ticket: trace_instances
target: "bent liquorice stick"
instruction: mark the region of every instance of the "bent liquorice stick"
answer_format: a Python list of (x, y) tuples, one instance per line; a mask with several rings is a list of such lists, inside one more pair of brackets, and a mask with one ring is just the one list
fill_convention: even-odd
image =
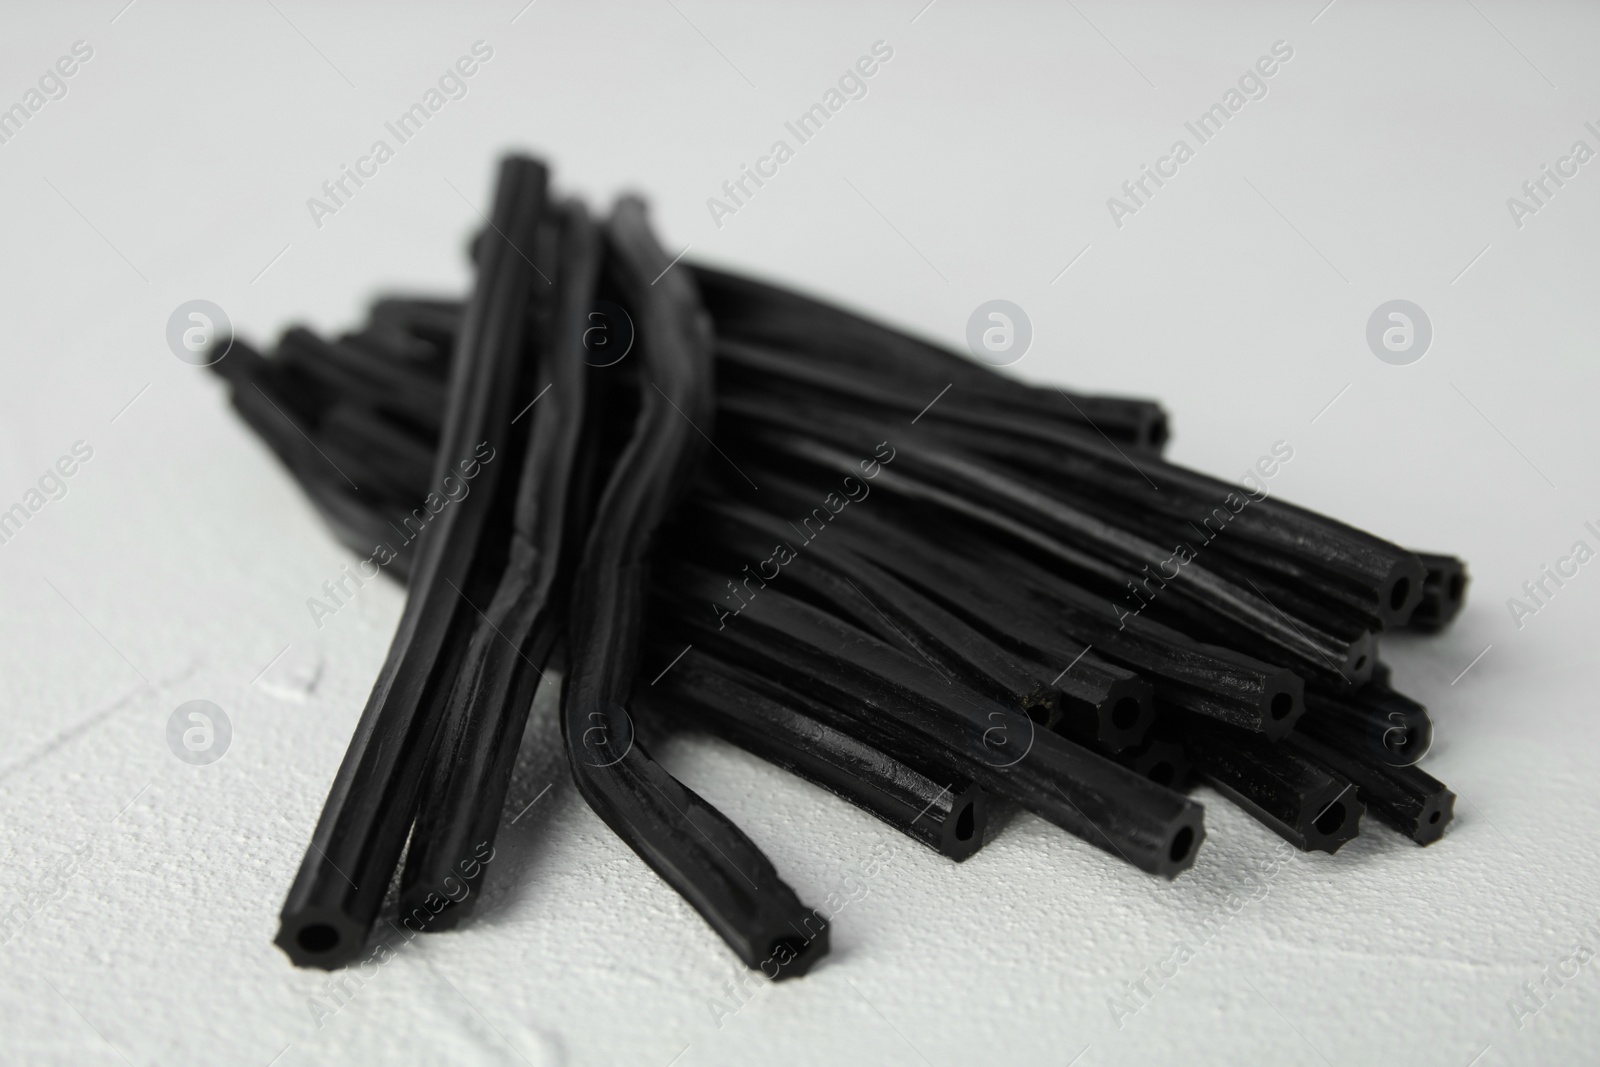
[(471, 462), (480, 444), (505, 454), (504, 461), (483, 464), (471, 493), (436, 514), (418, 544), (406, 605), (391, 646), (332, 787), (307, 852), (284, 906), (276, 942), (297, 965), (333, 968), (357, 956), (373, 924), (398, 861), (413, 818), (422, 772), (449, 677), (439, 676), (449, 660), (450, 633), (460, 612), (472, 610), (461, 603), (489, 524), (497, 481), (509, 465), (513, 428), (510, 423), (534, 270), (516, 245), (530, 245), (545, 202), (545, 168), (528, 159), (512, 157), (502, 162), (492, 212), (495, 234), (487, 241), (457, 344), (441, 440), (434, 467), (435, 479), (458, 478), (457, 461)]
[(696, 648), (685, 652), (658, 683), (635, 690), (652, 706), (667, 706), (676, 719), (706, 726), (715, 734), (838, 795), (915, 840), (958, 862), (976, 853), (982, 845), (987, 824), (987, 793), (969, 781), (947, 777), (941, 782), (888, 753), (828, 724), (831, 713), (811, 698), (723, 662)]
[(520, 473), (506, 563), (493, 597), (482, 611), (449, 694), (410, 844), (402, 882), (401, 917), (413, 929), (450, 929), (475, 905), (485, 866), (479, 862), (493, 847), (516, 753), (542, 671), (566, 618), (565, 575), (573, 567), (583, 530), (569, 513), (584, 428), (586, 369), (583, 342), (601, 260), (599, 237), (581, 206), (567, 203), (550, 225), (559, 253), (537, 258), (556, 263), (554, 300), (538, 289), (530, 366), (541, 402), (533, 409), (528, 446)]
[(681, 607), (678, 622), (708, 642), (707, 647), (759, 669), (780, 672), (788, 683), (826, 699), (858, 700), (859, 716), (888, 720), (904, 736), (921, 736), (928, 754), (997, 795), (1012, 799), (1057, 825), (1146, 871), (1171, 877), (1190, 866), (1204, 832), (1202, 809), (1192, 801), (1034, 724), (1025, 714), (999, 705), (961, 683), (946, 684), (923, 663), (822, 610), (770, 589), (751, 601), (734, 623), (719, 630), (702, 605), (716, 595), (720, 583), (708, 570), (682, 564), (661, 576), (668, 599)]
[(628, 440), (601, 495), (573, 587), (569, 631), (571, 665), (563, 700), (562, 729), (573, 777), (589, 806), (650, 866), (700, 913), (746, 964), (776, 979), (800, 976), (828, 952), (828, 924), (804, 906), (758, 847), (720, 812), (665, 771), (635, 741), (626, 706), (638, 660), (649, 553), (659, 525), (692, 474), (713, 415), (710, 327), (686, 272), (677, 271), (649, 232), (642, 203), (628, 198), (619, 203), (607, 227), (608, 246), (617, 259), (617, 277), (636, 327), (641, 381), (639, 410)]

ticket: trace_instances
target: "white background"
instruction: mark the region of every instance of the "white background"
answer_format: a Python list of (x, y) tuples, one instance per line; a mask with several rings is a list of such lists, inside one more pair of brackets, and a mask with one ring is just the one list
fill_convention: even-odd
[[(79, 439), (95, 454), (0, 552), (0, 904), (28, 915), (0, 952), (0, 1060), (11, 1063), (937, 1064), (1491, 1064), (1593, 1062), (1600, 1028), (1600, 962), (1588, 964), (1520, 1027), (1507, 999), (1600, 932), (1594, 645), (1600, 562), (1588, 564), (1519, 630), (1505, 602), (1600, 520), (1594, 422), (1599, 161), (1590, 163), (1519, 229), (1505, 201), (1599, 122), (1594, 6), (1472, 2), (1128, 6), (932, 4), (777, 7), (666, 0), (618, 8), (547, 1), (438, 8), (108, 1), (0, 9), (0, 106), (10, 106), (79, 39), (95, 54), (1, 151), (0, 509), (15, 503)], [(715, 742), (669, 745), (665, 762), (748, 830), (807, 901), (818, 902), (885, 848), (890, 856), (837, 920), (827, 964), (738, 1005), (723, 988), (741, 969), (713, 933), (588, 812), (544, 738), (531, 738), (511, 803), (538, 802), (503, 835), (480, 920), (406, 947), (331, 1018), (310, 1010), (326, 976), (293, 969), (271, 942), (281, 901), (399, 615), (401, 590), (376, 582), (317, 630), (304, 602), (350, 561), (227, 402), (219, 382), (168, 352), (164, 324), (179, 302), (204, 296), (260, 343), (294, 321), (341, 329), (384, 289), (457, 292), (498, 154), (516, 147), (548, 158), (562, 187), (600, 207), (624, 189), (647, 195), (664, 244), (824, 294), (956, 345), (980, 301), (1009, 298), (1032, 316), (1035, 343), (1018, 374), (1163, 400), (1174, 418), (1173, 458), (1233, 478), (1281, 439), (1295, 449), (1274, 490), (1401, 542), (1470, 559), (1473, 604), (1450, 634), (1384, 645), (1400, 685), (1434, 709), (1438, 741), (1425, 766), (1461, 794), (1450, 834), (1424, 850), (1375, 824), (1336, 857), (1296, 855), (1203, 947), (1196, 925), (1276, 855), (1278, 839), (1204, 788), (1210, 838), (1192, 872), (1160, 882), (1027, 815), (964, 866), (945, 863), (826, 794)], [(880, 39), (894, 58), (745, 208), (716, 228), (704, 203)], [(494, 57), (337, 215), (314, 226), (305, 203), (479, 39)], [(1114, 226), (1105, 203), (1281, 39), (1294, 57), (1137, 215)], [(1420, 363), (1389, 367), (1367, 350), (1366, 317), (1394, 297), (1426, 308), (1436, 337)], [(220, 763), (185, 766), (164, 741), (172, 709), (200, 697), (226, 708), (235, 737)], [(1106, 1001), (1184, 939), (1196, 957), (1119, 1029)]]

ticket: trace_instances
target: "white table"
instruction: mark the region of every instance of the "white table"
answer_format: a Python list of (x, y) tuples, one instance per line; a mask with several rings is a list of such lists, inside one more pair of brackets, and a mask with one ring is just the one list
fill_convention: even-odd
[[(939, 1064), (1480, 1064), (1593, 1062), (1600, 1032), (1600, 963), (1583, 965), (1534, 1013), (1507, 1002), (1600, 934), (1594, 637), (1600, 614), (1600, 562), (1585, 565), (1517, 627), (1505, 602), (1600, 524), (1595, 412), (1600, 162), (1560, 164), (1576, 139), (1600, 151), (1593, 6), (1472, 3), (1116, 6), (841, 5), (786, 12), (681, 0), (604, 11), (552, 1), (421, 11), (279, 2), (233, 6), (111, 1), (2, 13), (0, 107), (40, 99), (0, 145), (5, 389), (0, 394), (0, 507), (28, 510), (0, 551), (0, 888), (11, 936), (0, 949), (0, 1062), (17, 1063)], [(851, 886), (827, 963), (804, 980), (736, 991), (742, 969), (709, 929), (587, 811), (543, 735), (532, 738), (511, 799), (536, 805), (503, 833), (483, 915), (468, 928), (410, 945), (341, 998), (272, 947), (278, 909), (400, 611), (401, 590), (378, 582), (317, 629), (304, 602), (351, 560), (227, 403), (220, 383), (167, 350), (167, 316), (193, 297), (217, 302), (244, 336), (266, 343), (293, 320), (337, 331), (380, 290), (459, 292), (497, 154), (511, 146), (546, 154), (562, 186), (601, 207), (624, 188), (646, 193), (665, 244), (832, 297), (958, 346), (975, 306), (1000, 296), (1025, 308), (1036, 336), (1018, 374), (1162, 399), (1174, 419), (1173, 458), (1230, 477), (1282, 440), (1295, 450), (1273, 490), (1404, 543), (1469, 558), (1473, 604), (1451, 633), (1384, 644), (1400, 685), (1434, 709), (1438, 743), (1425, 765), (1461, 794), (1455, 826), (1425, 850), (1374, 824), (1336, 857), (1292, 855), (1234, 915), (1224, 902), (1276, 861), (1278, 839), (1205, 788), (1209, 838), (1193, 871), (1161, 883), (1027, 815), (959, 868), (910, 844), (838, 800), (717, 742), (684, 740), (660, 753), (669, 767), (743, 825), (808, 901)], [(1367, 317), (1396, 297), (1425, 308), (1435, 336), (1421, 361), (1395, 367), (1368, 350)], [(168, 751), (167, 718), (191, 698), (224, 707), (234, 734), (220, 762), (191, 767)], [(785, 130), (881, 39), (894, 53), (803, 145)], [(385, 130), (479, 40), (493, 52), (404, 144)], [(1281, 40), (1293, 53), (1204, 144), (1187, 128)], [(1119, 1026), (1107, 1003), (1182, 940), (1194, 957)], [(794, 153), (730, 215), (706, 204), (783, 137)], [(1531, 214), (1506, 206), (1547, 164), (1577, 170)], [(347, 165), (369, 172), (331, 215), (306, 206)], [(1170, 172), (1129, 214), (1106, 204), (1148, 164)], [(93, 454), (58, 483), (45, 474), (80, 441)], [(78, 40), (93, 52), (58, 82), (45, 76)], [(360, 163), (382, 137), (393, 158)], [(1182, 137), (1193, 158), (1160, 163)]]

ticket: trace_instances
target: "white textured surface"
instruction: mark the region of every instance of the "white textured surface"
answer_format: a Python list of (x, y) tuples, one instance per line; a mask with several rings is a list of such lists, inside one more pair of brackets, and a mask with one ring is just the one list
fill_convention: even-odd
[[(788, 12), (675, 0), (608, 12), (552, 0), (441, 10), (267, 4), (103, 3), (0, 12), (0, 106), (8, 106), (77, 39), (95, 56), (0, 152), (5, 390), (0, 395), (0, 509), (14, 503), (78, 439), (95, 454), (0, 552), (0, 901), (15, 932), (0, 948), (0, 1062), (151, 1063), (918, 1064), (1241, 1064), (1593, 1063), (1600, 1032), (1600, 962), (1587, 965), (1519, 1028), (1507, 1000), (1600, 931), (1594, 637), (1600, 614), (1600, 563), (1590, 563), (1519, 631), (1504, 602), (1600, 519), (1594, 404), (1600, 163), (1590, 163), (1519, 230), (1504, 201), (1599, 122), (1594, 7), (1502, 3), (1233, 5), (992, 7), (946, 0)], [(1194, 871), (1162, 884), (1025, 815), (961, 868), (914, 848), (834, 798), (716, 743), (671, 745), (668, 764), (746, 827), (809, 902), (848, 891), (825, 967), (738, 1004), (723, 988), (741, 972), (709, 929), (600, 826), (537, 744), (515, 782), (519, 807), (556, 783), (503, 838), (484, 916), (467, 930), (403, 947), (336, 1015), (316, 1017), (324, 976), (292, 970), (271, 943), (278, 907), (398, 616), (400, 591), (377, 583), (316, 631), (303, 603), (348, 560), (208, 377), (167, 353), (163, 324), (181, 300), (211, 298), (259, 341), (298, 317), (326, 329), (352, 322), (378, 288), (464, 286), (462, 254), (498, 152), (512, 145), (548, 154), (564, 187), (602, 203), (624, 187), (647, 193), (666, 243), (829, 293), (958, 344), (970, 309), (1000, 295), (1029, 310), (1037, 340), (1020, 373), (1161, 398), (1174, 415), (1174, 458), (1227, 476), (1283, 438), (1296, 450), (1274, 489), (1401, 541), (1468, 557), (1474, 604), (1451, 634), (1386, 644), (1400, 683), (1435, 709), (1439, 740), (1427, 766), (1462, 796), (1452, 833), (1425, 851), (1376, 826), (1338, 855), (1276, 859), (1278, 840), (1205, 790), (1210, 838)], [(304, 202), (480, 38), (495, 49), (470, 86), (319, 231)], [(703, 203), (880, 38), (895, 57), (743, 210), (716, 229)], [(1295, 53), (1254, 101), (1119, 230), (1104, 202), (1279, 39)], [(1382, 365), (1362, 339), (1371, 309), (1397, 296), (1428, 309), (1434, 348), (1414, 367)], [(235, 738), (220, 763), (188, 767), (166, 749), (167, 715), (195, 697), (226, 708)], [(1119, 1029), (1106, 1001), (1182, 939), (1196, 957)], [(1265, 869), (1264, 889), (1202, 947), (1198, 924)], [(854, 873), (888, 850), (865, 889)]]

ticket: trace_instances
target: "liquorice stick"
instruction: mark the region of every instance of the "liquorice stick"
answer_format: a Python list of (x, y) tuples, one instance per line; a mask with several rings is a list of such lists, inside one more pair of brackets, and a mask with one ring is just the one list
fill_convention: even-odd
[[(1057, 500), (1020, 479), (968, 455), (942, 448), (926, 435), (914, 435), (903, 429), (897, 432), (906, 441), (896, 466), (880, 473), (877, 487), (910, 500), (928, 503), (1017, 538), (1049, 554), (1063, 566), (1078, 567), (1104, 578), (1132, 577), (1169, 559), (1170, 551), (1145, 538)], [(1172, 598), (1243, 628), (1279, 651), (1288, 665), (1321, 671), (1356, 658), (1352, 645), (1304, 620), (1292, 620), (1251, 590), (1241, 588), (1208, 571), (1202, 562), (1190, 561), (1167, 584)], [(853, 454), (869, 448), (876, 435), (868, 428), (819, 409), (791, 410), (771, 400), (753, 402), (741, 397), (724, 403), (721, 410), (738, 415), (743, 437), (771, 449), (847, 474), (855, 470)], [(814, 436), (820, 424), (827, 438)]]
[[(1414, 555), (1399, 547), (1326, 517), (1267, 496), (1250, 493), (1254, 507), (1229, 508), (1230, 527), (1257, 548), (1285, 554), (1297, 564), (1322, 573), (1331, 595), (1344, 595), (1371, 613), (1379, 629), (1404, 622), (1420, 599), (1424, 570)], [(1057, 482), (1068, 480), (1097, 489), (1097, 498), (1119, 495), (1155, 511), (1166, 509), (1173, 518), (1190, 520), (1245, 496), (1240, 488), (1149, 456), (1133, 463), (1110, 439), (1085, 433), (1067, 435), (1050, 445), (1003, 435), (1015, 445), (1001, 451), (1014, 469), (1031, 469)], [(842, 314), (823, 305), (813, 305), (809, 313), (819, 322), (833, 322)], [(962, 363), (978, 382), (999, 378), (946, 352), (947, 359)], [(890, 351), (900, 342), (880, 327), (877, 343)], [(839, 392), (827, 400), (828, 407), (838, 407)], [(739, 325), (734, 321), (725, 332), (737, 334)], [(972, 439), (971, 431), (957, 436)]]
[(938, 345), (919, 340), (828, 303), (748, 278), (701, 266), (692, 267), (717, 327), (718, 336), (757, 341), (809, 361), (876, 370), (904, 384), (921, 382), (930, 399), (947, 384), (1000, 414), (1022, 412), (1084, 428), (1084, 433), (1106, 434), (1142, 449), (1159, 449), (1167, 438), (1167, 419), (1159, 404), (1145, 400), (1070, 394), (1059, 389), (1029, 386)]
[(1189, 784), (1192, 772), (1191, 764), (1184, 746), (1179, 739), (1158, 734), (1136, 747), (1112, 755), (1116, 761), (1159, 784), (1177, 790), (1184, 790)]
[(422, 499), (432, 470), (435, 450), (433, 441), (426, 444), (370, 408), (341, 400), (326, 410), (319, 421), (318, 440), (324, 449), (332, 448), (346, 454), (359, 455), (380, 473), (381, 489), (392, 498), (407, 501)]
[(1192, 717), (1183, 726), (1185, 748), (1196, 769), (1220, 792), (1300, 850), (1333, 853), (1357, 835), (1364, 808), (1353, 782), (1323, 767), (1284, 742), (1276, 743)]
[(1297, 722), (1297, 732), (1343, 747), (1366, 751), (1392, 766), (1414, 765), (1428, 753), (1432, 743), (1432, 722), (1425, 706), (1379, 683), (1373, 683), (1354, 693), (1329, 694), (1313, 690), (1306, 694), (1307, 713)]
[[(1006, 731), (1021, 734), (1045, 663), (1072, 658), (1065, 676), (1132, 669), (1147, 677), (1164, 718), (1143, 745), (1118, 754), (1136, 772), (1182, 783), (1181, 761), (1191, 753), (1216, 785), (1301, 847), (1335, 849), (1357, 831), (1361, 802), (1420, 841), (1449, 818), (1449, 791), (1418, 770), (1388, 766), (1425, 748), (1426, 714), (1406, 716), (1401, 753), (1371, 744), (1376, 729), (1393, 738), (1395, 706), (1419, 706), (1389, 691), (1374, 635), (1394, 625), (1437, 629), (1459, 608), (1459, 560), (1420, 557), (1321, 516), (1255, 496), (1180, 580), (1149, 584), (1150, 546), (1185, 536), (1232, 487), (1140, 452), (1165, 438), (1165, 415), (1148, 402), (1081, 397), (1015, 383), (949, 352), (794, 293), (682, 264), (706, 289), (719, 334), (714, 363), (729, 381), (719, 397), (726, 444), (768, 493), (701, 487), (679, 543), (658, 568), (752, 547), (804, 495), (794, 476), (850, 468), (852, 449), (889, 432), (907, 460), (885, 470), (868, 523), (856, 506), (788, 572), (805, 605), (766, 589), (722, 634), (658, 593), (657, 615), (702, 632), (715, 657), (696, 647), (685, 658), (716, 677), (700, 694), (719, 710), (697, 716), (678, 699), (677, 711), (817, 777), (904, 821), (906, 800), (852, 765), (885, 773), (924, 761), (919, 796), (936, 780), (965, 769), (1058, 822), (1104, 847), (1125, 841), (1148, 870), (1152, 843), (1169, 830), (1170, 869), (1198, 845), (1199, 820), (1135, 834), (1069, 813), (1044, 788), (1105, 772), (1047, 735), (1009, 780), (997, 781), (978, 727), (984, 694), (939, 695), (919, 656), (894, 651), (906, 641), (963, 685), (989, 686)], [(291, 330), (271, 361), (242, 348), (231, 369), (235, 403), (294, 473), (344, 541), (359, 549), (428, 489), (428, 458), (439, 456), (451, 338), (462, 332), (461, 304), (399, 298), (375, 304), (366, 326), (329, 342)], [(621, 783), (573, 768), (587, 799), (661, 872), (752, 962), (762, 942), (783, 976), (803, 972), (827, 940), (747, 838), (633, 747), (618, 764)], [(613, 395), (591, 423), (614, 424), (640, 405), (637, 431), (584, 450), (585, 465), (657, 471), (654, 486), (625, 485), (623, 575), (586, 576), (607, 607), (587, 634), (592, 662), (614, 665), (622, 683), (593, 682), (589, 691), (609, 696), (634, 673), (646, 546), (669, 501), (688, 480), (694, 440), (652, 463), (639, 456), (660, 393), (692, 424), (712, 433), (710, 390), (677, 389), (670, 374), (639, 379), (636, 399)], [(570, 753), (614, 755), (628, 729), (624, 698), (584, 705), (596, 716), (573, 743), (574, 704), (563, 717)], [(662, 866), (694, 850), (669, 825), (689, 810), (736, 858), (675, 879)], [(449, 627), (437, 654), (441, 674), (457, 676), (473, 626)], [(761, 519), (736, 537), (706, 521), (707, 514), (756, 502)], [(820, 751), (772, 741), (778, 723), (819, 731)], [(1305, 706), (1312, 710), (1278, 746), (1218, 724), (1230, 720), (1281, 737)], [(745, 867), (761, 876), (761, 888), (741, 901), (728, 884)], [(489, 600), (500, 564), (488, 562), (467, 583)], [(623, 302), (643, 320), (643, 272), (635, 270)], [(1133, 613), (1115, 599), (1130, 579), (1145, 586)], [(963, 817), (934, 793), (942, 834)], [(772, 934), (774, 913), (794, 916), (796, 936)], [(1138, 824), (1140, 818), (1107, 801), (1112, 823)], [(883, 615), (851, 601), (846, 586), (866, 592)], [(639, 336), (674, 340), (657, 318)], [(691, 567), (666, 585), (709, 581)], [(1163, 735), (1172, 722), (1185, 731), (1185, 747)], [(666, 804), (640, 796), (653, 780)], [(1288, 666), (1313, 681), (1309, 698)], [(1332, 783), (1345, 790), (1316, 809)], [(652, 268), (670, 264), (652, 247)], [(480, 264), (494, 255), (480, 239)]]
[(763, 391), (799, 389), (826, 395), (831, 403), (842, 400), (885, 420), (908, 421), (913, 417), (926, 418), (930, 425), (943, 425), (952, 431), (971, 430), (975, 440), (988, 444), (1002, 454), (1017, 440), (1061, 447), (1080, 435), (1108, 427), (1129, 445), (1148, 447), (1152, 418), (1149, 402), (1100, 399), (1117, 405), (1115, 412), (1100, 412), (1094, 398), (1080, 397), (1073, 402), (1095, 407), (1102, 418), (1093, 423), (1065, 420), (1057, 413), (1045, 416), (986, 398), (969, 387), (953, 388), (930, 407), (925, 397), (906, 391), (904, 379), (874, 371), (870, 365), (838, 366), (796, 358), (795, 353), (776, 350), (759, 342), (719, 333), (716, 350), (721, 378)]
[(1073, 505), (1092, 504), (1099, 513), (1121, 517), (1137, 528), (1159, 529), (1206, 547), (1208, 554), (1232, 555), (1257, 568), (1277, 571), (1358, 618), (1362, 626), (1380, 630), (1403, 623), (1419, 600), (1423, 568), (1414, 553), (1328, 518), (1266, 495), (1265, 489), (1233, 485), (1154, 457), (1134, 461), (1107, 444), (1077, 435), (1065, 436), (1050, 445), (1009, 435), (996, 442), (994, 433), (974, 427), (959, 427), (946, 434), (947, 441), (1003, 459), (1020, 476)]
[[(867, 558), (955, 609), (996, 640), (1027, 648), (1049, 663), (1061, 662), (1068, 677), (1088, 671), (1084, 681), (1097, 682), (1096, 674), (1107, 659), (1151, 682), (1159, 699), (1274, 738), (1286, 734), (1301, 711), (1302, 682), (1291, 671), (1192, 640), (1178, 632), (1132, 615), (1119, 619), (1110, 602), (1083, 591), (1000, 546), (968, 536), (955, 522), (935, 522), (930, 516), (895, 512), (886, 516), (875, 503), (872, 509), (848, 507), (814, 543), (814, 550), (826, 554), (838, 546)], [(762, 471), (763, 494), (793, 503), (800, 496), (784, 478)], [(917, 537), (908, 532), (920, 524), (939, 530), (936, 538)]]
[[(758, 293), (757, 305), (801, 309), (827, 323), (854, 322), (848, 333), (862, 344), (861, 330), (879, 345), (911, 345), (911, 350), (962, 366), (957, 376), (971, 382), (929, 412), (936, 421), (947, 418), (940, 411), (964, 413), (952, 420), (986, 428), (1005, 443), (997, 454), (1025, 467), (1045, 470), (1059, 486), (1069, 474), (1083, 484), (1114, 492), (1147, 507), (1165, 508), (1168, 521), (1189, 523), (1205, 518), (1231, 498), (1245, 499), (1240, 489), (1192, 471), (1147, 459), (1138, 464), (1082, 428), (1061, 430), (1073, 424), (1056, 403), (1050, 420), (1040, 421), (1017, 411), (1017, 396), (1052, 393), (1020, 385), (944, 351), (897, 335), (832, 307), (703, 268), (696, 275), (738, 295), (723, 299), (719, 361), (734, 371), (754, 363), (767, 370), (788, 365), (788, 378), (875, 403), (879, 409), (907, 410), (908, 401), (899, 400), (870, 369), (845, 373), (840, 366), (795, 359), (795, 351), (771, 352), (738, 332), (749, 316), (730, 315), (729, 308), (742, 308), (751, 292)], [(1253, 566), (1290, 571), (1300, 581), (1380, 630), (1406, 616), (1420, 597), (1421, 578), (1411, 553), (1320, 515), (1250, 493), (1250, 508), (1228, 513), (1230, 537), (1216, 542), (1219, 555), (1243, 554)], [(974, 390), (973, 382), (997, 384), (1009, 401), (998, 408), (964, 408), (963, 395)], [(1099, 398), (1140, 415), (1133, 421), (1164, 420), (1158, 405), (1119, 398)], [(1053, 396), (1080, 413), (1089, 398)], [(908, 360), (903, 352), (887, 364), (903, 374)], [(1041, 435), (1054, 446), (1041, 452), (1041, 442), (1017, 443)], [(1104, 430), (1112, 416), (1102, 412), (1094, 424)], [(793, 329), (769, 326), (765, 329), (793, 338)], [(1161, 485), (1158, 493), (1149, 486), (1151, 476)], [(1351, 592), (1350, 582), (1367, 587)], [(983, 441), (982, 433), (966, 439)]]
[(486, 242), (478, 276), (458, 340), (435, 474), (441, 480), (482, 441), (506, 455), (505, 462), (486, 464), (472, 493), (435, 516), (420, 543), (404, 611), (386, 659), (333, 784), (307, 852), (284, 905), (276, 942), (297, 965), (333, 968), (357, 957), (380, 909), (412, 821), (425, 757), (430, 749), (459, 633), (462, 589), (471, 589), (501, 472), (511, 466), (511, 417), (526, 322), (525, 309), (536, 274), (515, 245), (530, 245), (545, 203), (545, 169), (531, 160), (510, 157), (501, 165), (492, 213), (496, 234)]
[(1424, 633), (1436, 633), (1447, 627), (1464, 607), (1467, 588), (1471, 581), (1465, 562), (1456, 557), (1429, 553), (1418, 553), (1418, 558), (1426, 569), (1421, 600), (1406, 624), (1409, 629)]
[(551, 254), (538, 257), (555, 264), (552, 295), (544, 286), (536, 290), (534, 343), (529, 348), (541, 403), (532, 410), (530, 436), (517, 490), (507, 561), (492, 599), (485, 606), (449, 692), (402, 879), (401, 915), (409, 927), (434, 931), (452, 928), (478, 902), (485, 855), (491, 855), (518, 745), (544, 666), (566, 620), (566, 573), (574, 566), (584, 531), (583, 516), (568, 512), (583, 490), (573, 483), (579, 472), (586, 400), (583, 339), (599, 273), (600, 239), (581, 205), (562, 205), (559, 221), (551, 220)]
[(802, 976), (829, 948), (829, 927), (803, 905), (761, 850), (728, 819), (656, 764), (635, 741), (626, 704), (637, 664), (650, 550), (659, 525), (693, 472), (713, 410), (709, 325), (686, 273), (676, 272), (649, 232), (642, 203), (627, 198), (619, 203), (607, 227), (607, 237), (638, 333), (641, 384), (638, 416), (599, 502), (573, 586), (569, 632), (571, 664), (563, 700), (562, 727), (573, 777), (588, 804), (633, 850), (692, 905), (750, 968), (773, 966), (771, 978)]
[(1410, 765), (1397, 766), (1358, 748), (1295, 735), (1284, 743), (1330, 772), (1353, 782), (1368, 810), (1382, 822), (1423, 846), (1438, 841), (1453, 818), (1454, 793), (1418, 767)]
[(920, 736), (920, 759), (937, 762), (1144, 870), (1171, 878), (1190, 865), (1204, 832), (1200, 806), (1036, 725), (1024, 714), (993, 703), (961, 683), (946, 683), (923, 663), (823, 611), (769, 589), (749, 603), (735, 624), (719, 629), (701, 605), (716, 595), (720, 583), (710, 572), (684, 564), (661, 576), (669, 601), (679, 606), (678, 622), (706, 642), (713, 651), (761, 669), (778, 671), (787, 683), (825, 699), (860, 697), (864, 719), (887, 719), (908, 743)]
[[(960, 677), (989, 696), (1027, 713), (1039, 723), (1112, 752), (1140, 742), (1155, 716), (1151, 687), (1131, 672), (1094, 660), (1074, 664), (1076, 671), (1055, 670), (1008, 649), (973, 628), (948, 609), (861, 556), (827, 541), (801, 556), (787, 543), (795, 537), (787, 524), (746, 505), (704, 496), (697, 499), (695, 534), (725, 551), (760, 560), (779, 542), (792, 557), (777, 572), (829, 603), (835, 613), (891, 643), (907, 644), (948, 675)], [(763, 472), (761, 477), (770, 497), (785, 491), (783, 478)], [(749, 577), (739, 583), (748, 592)]]
[(360, 397), (366, 405), (429, 428), (441, 425), (438, 421), (443, 413), (436, 379), (397, 360), (384, 361), (355, 346), (323, 339), (305, 328), (295, 327), (285, 332), (278, 346), (278, 357), (284, 366), (303, 374), (329, 393), (348, 398)]
[[(811, 698), (722, 661), (697, 648), (684, 652), (658, 684), (636, 689), (650, 707), (668, 708), (674, 720), (705, 725), (711, 732), (842, 797), (915, 840), (958, 862), (976, 853), (984, 843), (988, 805), (986, 792), (971, 782), (946, 776), (943, 782), (828, 723), (835, 714)], [(675, 655), (662, 647), (663, 659)]]

